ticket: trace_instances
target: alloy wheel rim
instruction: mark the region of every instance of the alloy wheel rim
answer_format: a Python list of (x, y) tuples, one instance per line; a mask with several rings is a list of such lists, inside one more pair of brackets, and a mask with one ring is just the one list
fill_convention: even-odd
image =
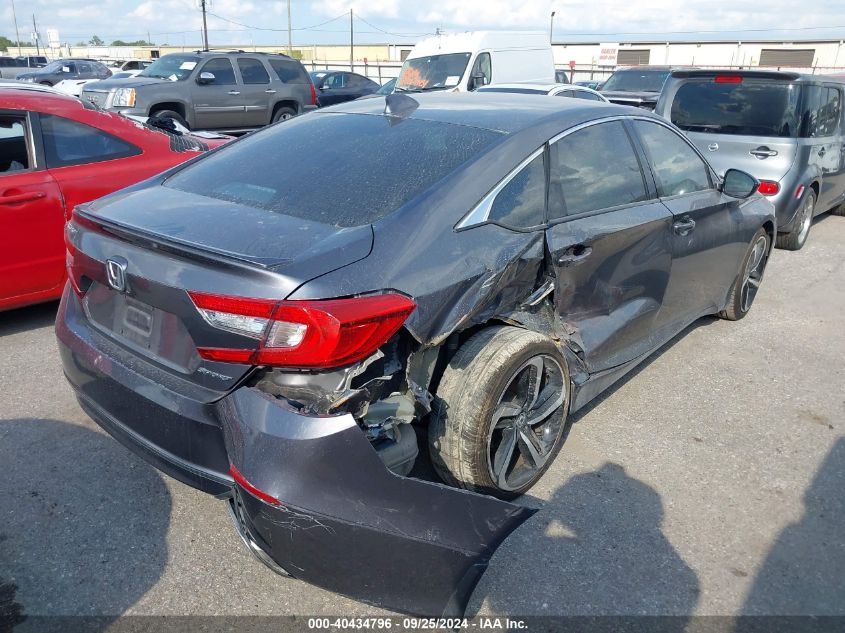
[(512, 374), (493, 411), (487, 443), (487, 459), (489, 476), (500, 490), (511, 491), (519, 489), (535, 480), (549, 459), (564, 423), (563, 413), (566, 398), (565, 375), (560, 363), (550, 355), (542, 354), (530, 358)]
[(799, 243), (803, 243), (806, 239), (812, 223), (813, 213), (813, 197), (808, 195), (802, 210), (803, 213), (801, 221), (801, 225), (798, 238), (799, 238)]
[(750, 309), (760, 285), (765, 267), (767, 251), (767, 238), (761, 235), (755, 242), (747, 264), (741, 289), (741, 307), (744, 313)]

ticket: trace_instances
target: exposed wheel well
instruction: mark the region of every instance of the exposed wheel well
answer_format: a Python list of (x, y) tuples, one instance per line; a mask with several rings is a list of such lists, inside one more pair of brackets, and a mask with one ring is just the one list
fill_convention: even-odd
[(278, 110), (282, 107), (288, 107), (294, 110), (298, 115), (300, 111), (299, 104), (295, 101), (279, 101), (274, 105), (273, 110), (270, 118), (274, 117)]
[(183, 104), (176, 102), (165, 102), (156, 104), (150, 107), (149, 114), (151, 115), (155, 112), (162, 110), (170, 110), (180, 115), (183, 119), (187, 120), (186, 110)]
[(775, 235), (775, 230), (774, 223), (770, 221), (766, 221), (763, 225), (763, 227), (769, 237), (770, 241), (770, 252), (774, 248), (774, 244), (776, 236)]

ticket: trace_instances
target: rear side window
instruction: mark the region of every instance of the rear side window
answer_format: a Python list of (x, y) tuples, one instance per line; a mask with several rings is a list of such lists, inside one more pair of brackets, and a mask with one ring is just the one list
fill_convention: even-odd
[(551, 176), (552, 184), (549, 203), (549, 219), (553, 221), (567, 215), (573, 215), (647, 200), (648, 196), (642, 171), (633, 146), (621, 122), (616, 121), (593, 125), (567, 135), (552, 145)]
[(238, 58), (237, 62), (239, 67), (244, 84), (266, 84), (270, 82), (269, 76), (263, 64), (258, 60), (251, 58)]
[(769, 82), (745, 79), (740, 83), (717, 83), (713, 80), (686, 82), (680, 86), (673, 100), (670, 115), (671, 121), (684, 131), (775, 137), (795, 137), (798, 132), (798, 110), (800, 89), (797, 85), (785, 82)]
[(534, 159), (515, 176), (509, 182), (497, 195), (491, 207), (488, 219), (506, 226), (518, 228), (527, 228), (540, 225), (543, 221), (545, 204), (546, 180), (544, 158), (544, 153)]
[(0, 115), (0, 176), (29, 169), (31, 165), (26, 140), (26, 117)]
[(279, 80), (284, 83), (310, 83), (310, 79), (303, 66), (295, 61), (268, 58), (268, 61), (272, 69), (276, 74)]
[(814, 85), (806, 85), (804, 89), (804, 105), (802, 109), (801, 136), (805, 138), (813, 138), (829, 136), (836, 134), (841, 116), (841, 93), (839, 89), (832, 87), (826, 87)]
[(40, 119), (47, 168), (54, 168), (123, 158), (141, 153), (140, 149), (124, 141), (85, 124), (56, 116), (41, 114)]
[(500, 133), (475, 127), (409, 119), (397, 123), (382, 116), (326, 113), (293, 119), (284, 125), (271, 127), (224, 147), (169, 178), (164, 185), (183, 191), (251, 206), (286, 215), (343, 227), (357, 226), (371, 223), (391, 213), (451, 173), (459, 166), (476, 156), (501, 137)]
[(653, 168), (659, 195), (665, 197), (687, 194), (712, 188), (709, 171), (705, 163), (683, 138), (671, 130), (659, 124), (637, 119), (634, 124), (640, 136)]
[(213, 73), (215, 77), (213, 85), (231, 85), (236, 84), (234, 69), (229, 59), (225, 58), (216, 58), (207, 62), (200, 71)]

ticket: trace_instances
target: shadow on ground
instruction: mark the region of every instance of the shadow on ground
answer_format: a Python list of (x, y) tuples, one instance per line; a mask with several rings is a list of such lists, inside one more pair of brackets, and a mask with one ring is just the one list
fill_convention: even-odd
[(160, 475), (106, 435), (72, 424), (54, 420), (32, 419), (0, 420), (0, 464), (5, 465), (0, 489), (0, 631), (10, 630), (23, 613), (27, 618), (19, 630), (48, 630), (55, 623), (37, 616), (74, 615), (109, 616), (99, 621), (104, 628), (109, 618), (123, 614), (158, 581), (167, 562), (166, 534), (170, 519), (171, 498)]
[(36, 329), (54, 324), (59, 303), (55, 301), (12, 310), (0, 313), (0, 336), (10, 335), (29, 330)]

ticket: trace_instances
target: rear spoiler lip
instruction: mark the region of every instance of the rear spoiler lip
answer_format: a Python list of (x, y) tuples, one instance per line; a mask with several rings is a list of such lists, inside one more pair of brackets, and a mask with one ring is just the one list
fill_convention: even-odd
[(176, 239), (111, 220), (86, 210), (85, 205), (75, 207), (73, 214), (102, 228), (120, 239), (135, 243), (142, 241), (154, 244), (158, 250), (189, 258), (196, 261), (203, 261), (223, 264), (256, 267), (267, 270), (291, 261), (287, 259), (271, 258), (251, 258), (206, 246), (201, 247), (192, 243)]
[(695, 70), (676, 70), (670, 71), (670, 76), (674, 78), (703, 78), (721, 76), (738, 76), (751, 79), (771, 79), (787, 81), (791, 81), (801, 78), (801, 73), (789, 71), (745, 70), (723, 69), (697, 69)]

